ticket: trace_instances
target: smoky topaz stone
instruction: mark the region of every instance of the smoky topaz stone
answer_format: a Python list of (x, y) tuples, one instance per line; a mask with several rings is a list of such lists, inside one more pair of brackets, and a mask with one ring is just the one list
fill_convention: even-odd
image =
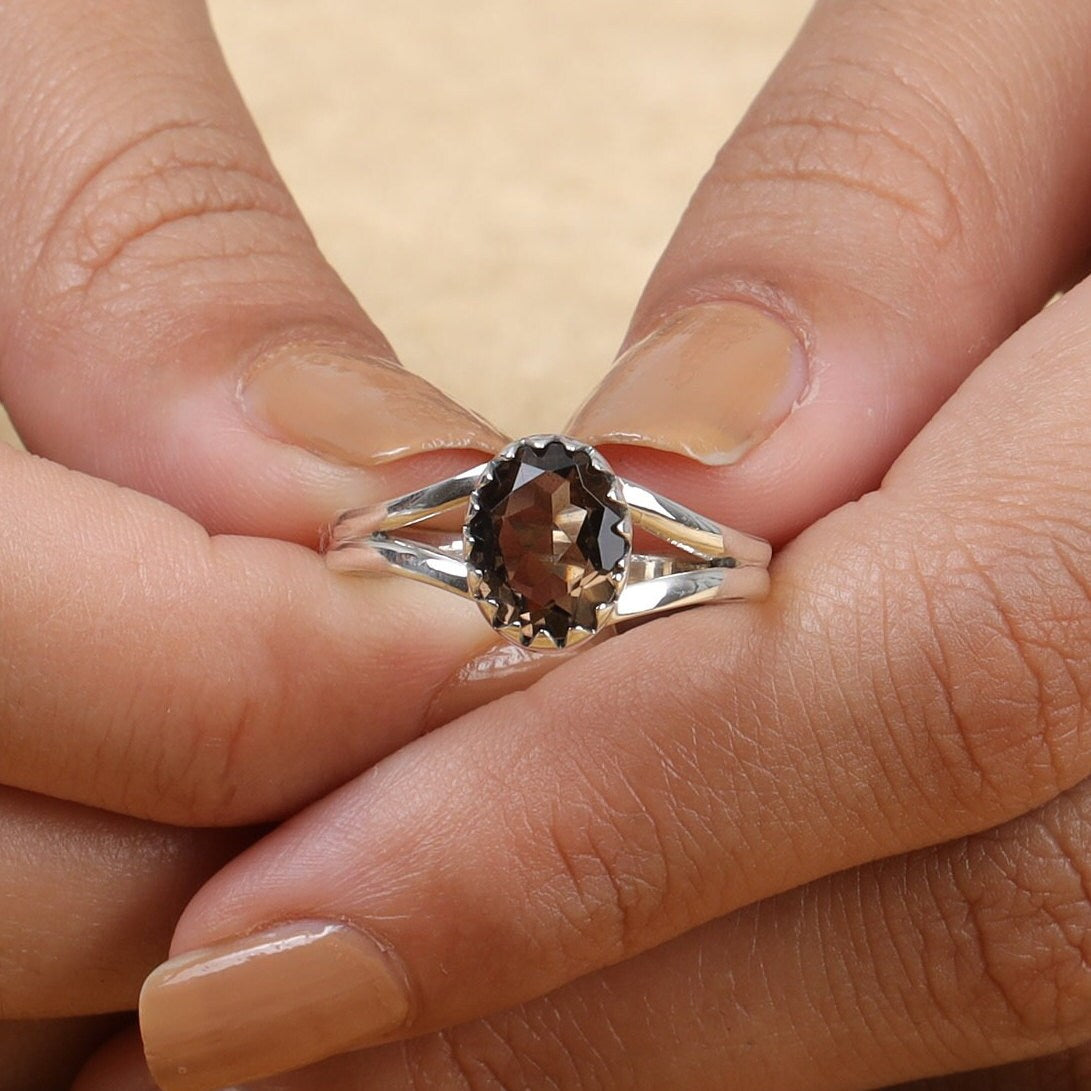
[(559, 437), (533, 437), (515, 444), (491, 463), (473, 497), (465, 532), (469, 565), (480, 577), (473, 591), (494, 626), (523, 645), (564, 647), (597, 631), (596, 609), (617, 599), (629, 549), (626, 505), (608, 495), (617, 480), (590, 448)]

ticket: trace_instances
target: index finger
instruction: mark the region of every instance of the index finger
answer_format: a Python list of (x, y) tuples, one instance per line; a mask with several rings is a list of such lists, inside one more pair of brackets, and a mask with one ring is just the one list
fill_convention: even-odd
[(407, 582), (338, 580), (313, 551), (287, 542), (209, 535), (187, 516), (153, 499), (0, 446), (0, 523), (19, 532), (0, 537), (0, 783), (179, 825), (234, 825), (281, 816), (336, 786), (425, 729), (435, 697), (456, 679), (460, 666), (490, 645), (493, 637), (472, 604), (431, 594)]

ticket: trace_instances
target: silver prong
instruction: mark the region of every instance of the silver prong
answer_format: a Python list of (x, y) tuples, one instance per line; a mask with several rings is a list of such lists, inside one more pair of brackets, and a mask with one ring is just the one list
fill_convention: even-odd
[[(536, 633), (532, 638), (527, 646), (535, 650), (542, 651), (554, 651), (558, 650), (558, 643), (551, 633), (543, 629)], [(577, 633), (574, 629), (569, 636), (570, 644)]]
[(570, 630), (567, 640), (565, 649), (557, 649), (562, 650), (570, 649), (586, 642), (596, 635), (587, 629), (582, 627), (577, 627)]
[(595, 608), (596, 627), (596, 631), (601, 631), (607, 628), (613, 623), (615, 614), (616, 600), (608, 603), (601, 603)]

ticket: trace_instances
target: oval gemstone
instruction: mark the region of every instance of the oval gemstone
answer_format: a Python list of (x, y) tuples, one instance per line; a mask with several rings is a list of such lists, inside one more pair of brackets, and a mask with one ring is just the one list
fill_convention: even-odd
[(490, 464), (472, 497), (465, 533), (472, 591), (495, 629), (524, 645), (562, 648), (597, 631), (600, 607), (614, 602), (620, 590), (629, 549), (628, 514), (624, 502), (609, 495), (617, 480), (590, 448), (561, 437), (532, 437), (515, 444)]

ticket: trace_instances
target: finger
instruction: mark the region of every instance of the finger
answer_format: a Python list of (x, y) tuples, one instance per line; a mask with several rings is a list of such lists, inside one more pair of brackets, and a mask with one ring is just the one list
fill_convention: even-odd
[[(734, 1086), (784, 1091), (847, 1091), (888, 1085), (930, 1073), (960, 1073), (919, 1087), (1066, 1088), (1088, 1060), (1088, 1051), (1073, 1044), (1091, 1038), (1091, 972), (1085, 950), (1091, 929), (1091, 781), (1041, 810), (988, 833), (830, 877), (739, 912), (641, 956), (497, 1016), (403, 1044), (348, 1055), (251, 1086), (257, 1091), (329, 1091), (373, 1085), (388, 1090), (463, 1086), (539, 1088), (608, 1086), (721, 1088), (728, 1072)], [(137, 1048), (128, 1049), (126, 1071), (147, 1072)], [(1009, 1069), (968, 1074), (965, 1069), (1003, 1064)]]
[(1085, 63), (1091, 7), (1068, 0), (1045, 7), (1034, 0), (995, 4), (986, 20), (974, 6), (932, 1), (827, 0), (818, 4), (797, 41), (700, 186), (638, 305), (620, 360), (570, 425), (570, 431), (603, 446), (619, 472), (677, 494), (689, 504), (778, 542), (876, 485), (892, 460), (972, 368), (1065, 282), (1088, 247), (1091, 205), (1071, 198), (1091, 183), (1091, 146), (1073, 139), (1091, 102), (1091, 75)]
[(0, 1022), (0, 1091), (70, 1091), (73, 1078), (96, 1047), (113, 1033), (121, 1021), (118, 1016), (108, 1015), (74, 1019)]
[[(1034, 814), (978, 836), (845, 872), (750, 907), (652, 951), (509, 1011), (435, 1035), (341, 1057), (249, 1086), (255, 1091), (344, 1091), (367, 1085), (397, 1091), (426, 1087), (524, 1088), (593, 1087), (722, 1089), (754, 1087), (769, 1091), (864, 1091), (923, 1076), (958, 1073), (927, 1087), (1057, 1088), (1089, 1058), (1079, 1044), (1091, 1041), (1091, 974), (1087, 954), (1091, 907), (1091, 782)], [(964, 1070), (1010, 1064), (1008, 1073)]]
[[(750, 908), (639, 957), (498, 1016), (408, 1043), (351, 1054), (251, 1085), (254, 1091), (347, 1091), (366, 1085), (391, 1090), (452, 1086), (544, 1088), (597, 1086), (721, 1088), (727, 1072), (735, 1086), (759, 1086), (770, 1091), (836, 1091), (881, 1086), (923, 1071), (949, 1072), (974, 1065), (1000, 1066), (898, 1084), (900, 1091), (1078, 1091), (1091, 1076), (1091, 1046), (1077, 1045), (1049, 1055), (1010, 1060), (1091, 1033), (1084, 944), (1091, 907), (1085, 889), (1091, 787), (1085, 784), (1067, 800), (989, 834), (832, 877)], [(78, 1091), (144, 1091), (155, 1087), (134, 1033), (91, 1064)]]
[(253, 839), (253, 834), (237, 831), (200, 831), (157, 825), (10, 789), (0, 789), (0, 907), (0, 978), (4, 1019), (35, 1020), (133, 1010), (143, 978), (166, 954), (175, 923), (185, 905), (204, 880)]
[(165, 498), (214, 530), (286, 536), (311, 543), (333, 510), (405, 491), (407, 475), (431, 472), (402, 465), (377, 470), (392, 459), (438, 448), (496, 448), (497, 432), (394, 364), (390, 348), (324, 260), (275, 170), (223, 62), (202, 3), (197, 0), (121, 0), (106, 6), (91, 0), (18, 0), (5, 6), (0, 52), (0, 142), (7, 150), (0, 172), (0, 220), (4, 225), (0, 286), (0, 395), (29, 448), (52, 459)]
[(0, 446), (0, 524), (19, 531), (0, 538), (0, 783), (179, 825), (238, 825), (279, 816), (326, 792), (423, 730), (431, 706), (464, 664), (493, 640), (473, 605), (400, 581), (355, 581), (333, 576), (313, 552), (284, 542), (209, 536), (187, 517), (157, 501)]
[[(216, 1048), (223, 1025), (233, 1026), (232, 1063), (297, 1065), (323, 1054), (468, 1020), (547, 992), (594, 969), (623, 960), (743, 905), (844, 868), (990, 827), (1039, 805), (1091, 773), (1086, 662), (1091, 655), (1091, 496), (1085, 488), (1091, 421), (1069, 409), (1091, 397), (1086, 358), (1091, 285), (1086, 283), (1025, 327), (977, 371), (896, 464), (880, 492), (821, 521), (779, 556), (771, 600), (753, 608), (705, 608), (651, 623), (572, 660), (530, 687), (428, 735), (283, 826), (210, 881), (183, 915), (168, 962), (144, 985), (142, 1011), (148, 1048), (171, 1088), (199, 1089), (205, 1066), (229, 1062)], [(299, 1010), (322, 1014), (322, 1034), (293, 1035)], [(1048, 360), (1027, 400), (1026, 360)], [(242, 993), (261, 997), (261, 1006), (236, 1003)]]

